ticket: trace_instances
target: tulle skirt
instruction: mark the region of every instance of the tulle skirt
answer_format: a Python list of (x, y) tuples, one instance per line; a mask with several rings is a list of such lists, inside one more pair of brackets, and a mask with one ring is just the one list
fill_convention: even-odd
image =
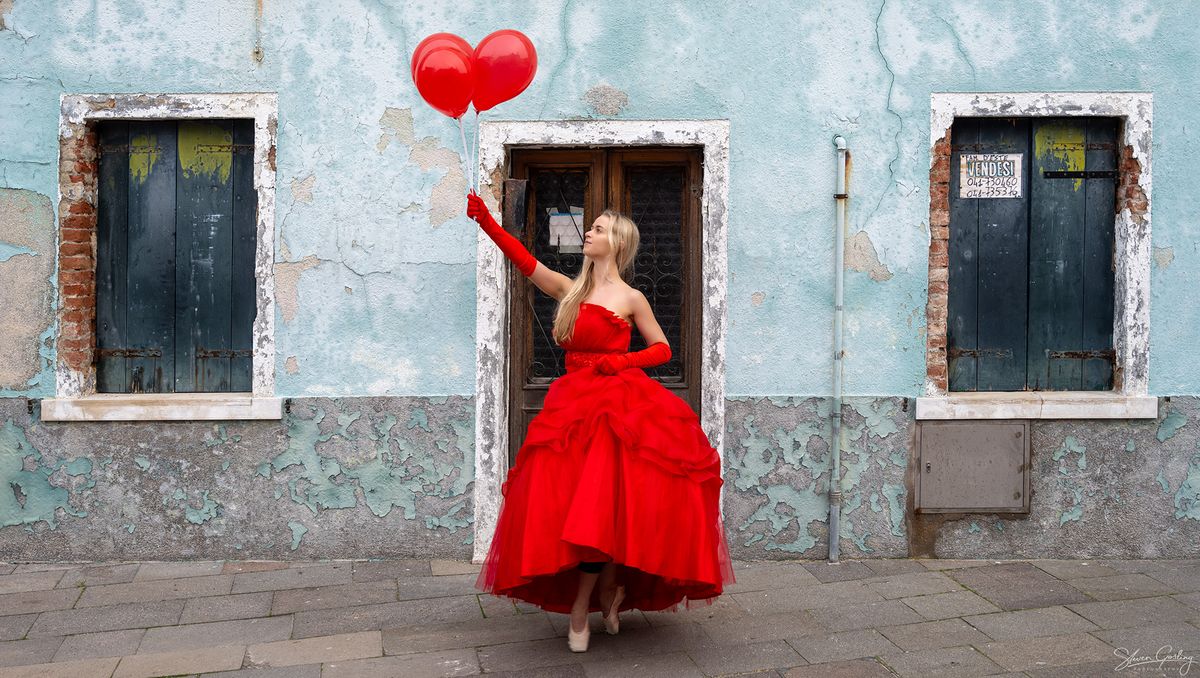
[[(529, 602), (549, 611), (568, 613), (576, 596), (582, 561), (612, 561), (618, 566), (617, 581), (626, 587), (622, 609), (669, 610), (711, 603), (734, 578), (719, 510), (721, 462), (688, 404), (636, 367), (608, 377), (588, 367), (570, 370), (550, 385), (542, 411), (530, 422), (524, 442), (502, 487), (502, 505), (490, 549), (475, 585), (480, 590)], [(600, 610), (597, 586), (589, 609)]]

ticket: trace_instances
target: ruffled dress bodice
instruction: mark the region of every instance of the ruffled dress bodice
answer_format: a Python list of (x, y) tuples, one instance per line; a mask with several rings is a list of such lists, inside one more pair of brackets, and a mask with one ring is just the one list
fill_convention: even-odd
[(632, 325), (606, 307), (588, 302), (581, 302), (572, 337), (565, 343), (559, 345), (566, 350), (565, 366), (568, 373), (593, 365), (605, 354), (628, 352), (632, 333)]

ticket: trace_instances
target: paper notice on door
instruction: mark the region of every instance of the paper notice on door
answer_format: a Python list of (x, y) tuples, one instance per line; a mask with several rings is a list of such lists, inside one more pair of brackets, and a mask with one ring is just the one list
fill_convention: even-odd
[(1022, 194), (1022, 166), (1023, 154), (964, 154), (960, 156), (960, 198), (1020, 198)]
[(549, 221), (549, 243), (551, 247), (557, 247), (558, 253), (582, 253), (582, 233), (586, 228), (584, 224), (584, 211), (582, 207), (571, 206), (568, 214), (555, 209), (548, 209)]

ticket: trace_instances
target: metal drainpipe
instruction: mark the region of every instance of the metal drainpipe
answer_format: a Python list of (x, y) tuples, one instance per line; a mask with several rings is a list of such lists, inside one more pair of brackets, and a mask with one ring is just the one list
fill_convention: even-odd
[(840, 462), (842, 414), (843, 327), (843, 296), (845, 221), (847, 194), (847, 170), (849, 153), (843, 136), (835, 135), (834, 142), (837, 152), (836, 172), (835, 211), (836, 232), (835, 237), (835, 276), (834, 291), (835, 297), (833, 335), (833, 391), (831, 411), (832, 429), (830, 443), (832, 460), (828, 499), (829, 503), (828, 558), (830, 563), (837, 563), (839, 558), (840, 511), (842, 498)]

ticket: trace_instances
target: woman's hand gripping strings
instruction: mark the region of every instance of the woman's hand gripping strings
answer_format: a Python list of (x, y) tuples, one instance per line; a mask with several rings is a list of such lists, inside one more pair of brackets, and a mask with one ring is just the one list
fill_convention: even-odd
[(537, 263), (536, 258), (522, 245), (520, 241), (503, 229), (493, 218), (481, 197), (472, 191), (467, 197), (468, 204), (467, 213), (470, 218), (476, 221), (484, 232), (495, 242), (506, 257), (514, 263), (524, 276), (529, 277), (535, 270)]

